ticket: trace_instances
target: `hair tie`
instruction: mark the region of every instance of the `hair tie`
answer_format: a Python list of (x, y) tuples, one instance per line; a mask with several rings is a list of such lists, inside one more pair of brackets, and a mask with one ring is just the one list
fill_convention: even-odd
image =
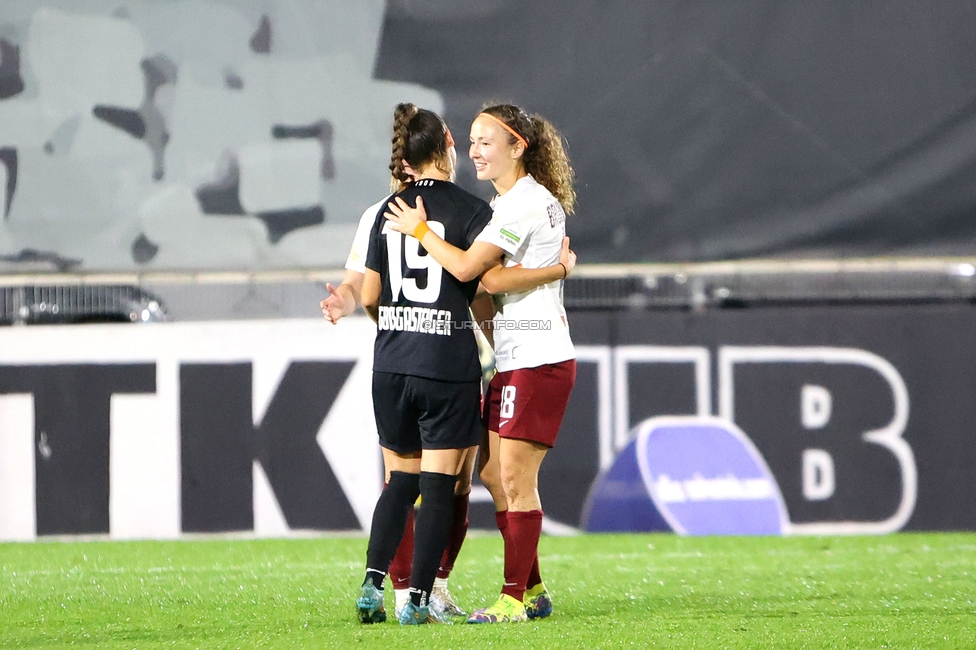
[(500, 125), (525, 146), (526, 150), (529, 146), (526, 138), (521, 135), (501, 119), (489, 113), (482, 112), (478, 116), (486, 116)]

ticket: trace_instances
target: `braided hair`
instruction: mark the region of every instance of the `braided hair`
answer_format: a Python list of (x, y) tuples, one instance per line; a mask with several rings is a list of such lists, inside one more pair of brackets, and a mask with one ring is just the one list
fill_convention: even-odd
[(392, 175), (391, 190), (395, 192), (401, 191), (414, 181), (405, 169), (407, 164), (416, 172), (432, 162), (440, 170), (450, 174), (450, 170), (443, 167), (448, 159), (447, 128), (443, 120), (435, 113), (426, 109), (420, 109), (410, 103), (401, 103), (396, 106), (394, 114), (391, 161), (389, 167)]
[[(500, 120), (525, 139), (528, 143), (522, 156), (522, 162), (526, 172), (547, 189), (560, 203), (567, 214), (571, 214), (575, 211), (576, 193), (574, 187), (575, 175), (566, 152), (562, 136), (550, 122), (538, 115), (530, 115), (517, 106), (506, 104), (487, 105), (481, 112), (486, 113)], [(510, 144), (514, 145), (517, 140), (513, 135), (507, 133)]]

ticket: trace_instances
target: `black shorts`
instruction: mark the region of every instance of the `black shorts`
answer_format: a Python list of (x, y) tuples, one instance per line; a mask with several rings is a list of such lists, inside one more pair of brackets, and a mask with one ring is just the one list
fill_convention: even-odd
[(401, 454), (411, 453), (425, 449), (461, 449), (479, 444), (482, 437), (482, 423), (480, 411), (481, 391), (481, 380), (466, 382), (451, 382), (393, 373), (373, 372), (372, 393), (375, 418), (381, 446)]

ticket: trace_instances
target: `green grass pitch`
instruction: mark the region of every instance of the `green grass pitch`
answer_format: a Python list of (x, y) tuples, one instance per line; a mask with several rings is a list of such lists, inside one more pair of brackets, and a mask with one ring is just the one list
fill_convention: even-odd
[[(883, 537), (685, 538), (672, 535), (591, 535), (543, 538), (540, 551), (543, 573), (554, 596), (555, 613), (548, 619), (517, 624), (401, 627), (391, 620), (382, 625), (362, 626), (355, 620), (354, 603), (363, 571), (364, 537), (324, 537), (284, 540), (202, 540), (171, 542), (48, 542), (0, 545), (0, 648), (420, 648), (699, 648), (976, 648), (976, 533), (950, 534), (897, 534)], [(501, 541), (496, 534), (468, 538), (450, 583), (461, 605), (471, 609), (493, 602), (501, 583)]]

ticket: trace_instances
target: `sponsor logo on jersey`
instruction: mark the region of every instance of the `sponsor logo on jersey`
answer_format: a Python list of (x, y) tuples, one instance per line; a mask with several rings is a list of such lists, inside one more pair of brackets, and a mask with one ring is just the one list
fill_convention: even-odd
[(502, 226), (499, 228), (499, 232), (503, 239), (504, 239), (510, 243), (516, 245), (520, 243), (521, 239), (521, 233), (517, 223), (511, 223)]

